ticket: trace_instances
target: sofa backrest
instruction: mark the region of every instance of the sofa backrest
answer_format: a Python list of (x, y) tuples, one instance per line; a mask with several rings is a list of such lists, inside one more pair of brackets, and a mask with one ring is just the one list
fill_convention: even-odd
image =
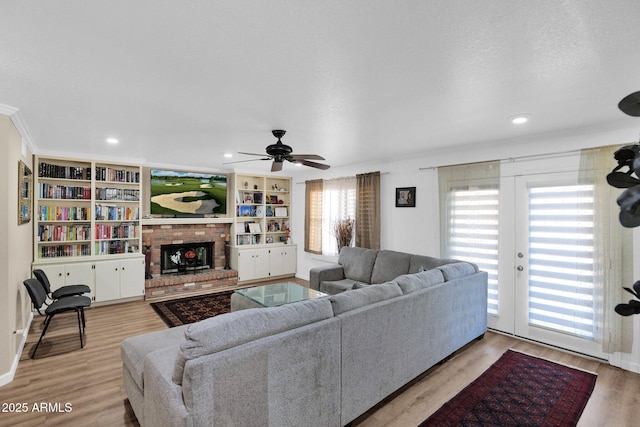
[(345, 312), (388, 299), (397, 297), (402, 295), (402, 291), (396, 283), (386, 283), (382, 284), (372, 285), (359, 289), (355, 289), (328, 297), (333, 309), (334, 316), (337, 316)]
[(376, 258), (378, 254), (378, 250), (369, 249), (357, 247), (343, 247), (340, 252), (338, 262), (343, 268), (345, 277), (352, 280), (367, 283), (371, 283), (371, 276)]
[(439, 266), (437, 269), (441, 271), (443, 275), (445, 281), (449, 281), (466, 276), (474, 274), (478, 272), (478, 267), (474, 264), (466, 262), (461, 262), (456, 262)]
[(444, 283), (445, 280), (441, 270), (437, 269), (433, 269), (429, 270), (423, 271), (417, 273), (401, 275), (394, 279), (394, 282), (398, 284), (404, 294), (408, 294), (416, 291), (430, 287), (437, 284)]
[(409, 272), (410, 262), (412, 255), (407, 253), (388, 250), (380, 250), (376, 258), (371, 275), (371, 284), (375, 284), (384, 283), (392, 280), (401, 275), (407, 274)]
[(333, 317), (333, 312), (331, 304), (327, 298), (319, 298), (267, 309), (261, 308), (242, 310), (213, 317), (190, 325), (185, 331), (186, 342), (183, 342), (177, 355), (173, 373), (173, 379), (176, 384), (182, 384), (185, 363), (189, 360), (228, 349), (254, 340), (273, 335)]

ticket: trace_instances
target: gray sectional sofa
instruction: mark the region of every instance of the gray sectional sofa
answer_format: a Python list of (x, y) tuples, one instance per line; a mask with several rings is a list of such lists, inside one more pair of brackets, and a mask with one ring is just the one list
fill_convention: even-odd
[[(487, 275), (471, 264), (458, 262), (442, 262), (432, 259), (437, 266), (422, 265), (424, 271), (402, 274), (384, 283), (362, 287), (325, 297), (267, 309), (255, 308), (224, 314), (190, 325), (127, 338), (121, 345), (125, 388), (136, 416), (142, 426), (343, 426), (354, 420), (389, 395), (461, 347), (484, 334), (486, 330)], [(349, 256), (366, 252), (356, 249), (353, 253), (342, 256), (343, 268), (350, 272)], [(323, 273), (316, 271), (314, 275), (322, 279)]]
[[(310, 288), (331, 294), (336, 294), (348, 290), (365, 286), (371, 284), (379, 284), (394, 280), (398, 276), (434, 269), (440, 266), (460, 262), (453, 259), (443, 259), (388, 250), (378, 250), (355, 247), (343, 247), (340, 252), (337, 264), (333, 263), (325, 266), (311, 269), (310, 274)], [(473, 266), (476, 271), (477, 267)]]

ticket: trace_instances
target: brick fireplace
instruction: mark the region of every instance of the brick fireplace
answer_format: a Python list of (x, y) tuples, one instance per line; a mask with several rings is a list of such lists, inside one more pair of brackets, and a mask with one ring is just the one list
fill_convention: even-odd
[[(228, 289), (237, 286), (237, 272), (233, 270), (224, 270), (225, 260), (225, 236), (229, 236), (230, 224), (226, 223), (207, 223), (185, 224), (181, 223), (147, 224), (143, 223), (142, 236), (143, 249), (150, 252), (149, 274), (153, 277), (145, 280), (145, 299), (173, 296), (181, 296), (198, 293)], [(192, 248), (207, 247), (210, 243), (211, 249), (211, 268), (188, 269), (162, 274), (162, 247), (187, 247)]]

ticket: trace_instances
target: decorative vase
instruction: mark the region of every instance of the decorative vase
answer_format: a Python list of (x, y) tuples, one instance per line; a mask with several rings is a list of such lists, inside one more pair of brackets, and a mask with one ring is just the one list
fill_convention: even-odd
[(227, 270), (231, 269), (230, 264), (230, 247), (228, 239), (227, 241), (225, 241), (224, 251), (225, 259), (225, 264), (224, 269)]

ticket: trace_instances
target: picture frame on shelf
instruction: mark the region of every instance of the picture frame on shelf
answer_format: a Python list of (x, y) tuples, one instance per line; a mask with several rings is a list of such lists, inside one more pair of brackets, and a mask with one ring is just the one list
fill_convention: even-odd
[(397, 187), (396, 190), (396, 195), (395, 199), (396, 201), (395, 207), (415, 207), (416, 197), (416, 187)]
[(276, 195), (270, 195), (270, 203), (273, 204), (278, 204), (278, 196)]
[(266, 237), (265, 238), (265, 243), (269, 244), (273, 243), (273, 237), (269, 236), (268, 236)]

